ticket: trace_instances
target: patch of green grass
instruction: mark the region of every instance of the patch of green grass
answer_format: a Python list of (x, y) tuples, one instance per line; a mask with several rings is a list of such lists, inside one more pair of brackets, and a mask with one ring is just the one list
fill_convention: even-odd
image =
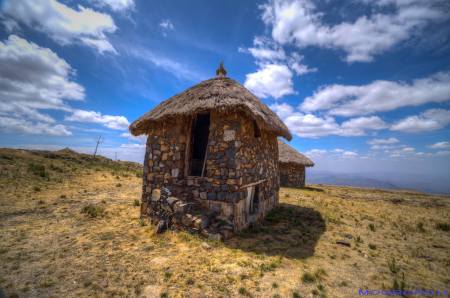
[(419, 231), (421, 232), (425, 232), (424, 226), (423, 222), (421, 222), (417, 223), (417, 226), (416, 226)]
[(391, 273), (395, 274), (399, 272), (399, 269), (397, 263), (396, 265), (396, 260), (395, 258), (391, 258), (391, 260), (388, 260), (388, 267)]
[(33, 163), (29, 163), (28, 166), (28, 171), (35, 175), (40, 177), (49, 179), (49, 175), (44, 165), (40, 164)]
[(85, 214), (91, 218), (102, 217), (106, 214), (105, 209), (103, 206), (99, 205), (96, 205), (90, 204), (85, 206), (81, 209), (81, 213)]
[(446, 223), (437, 223), (435, 227), (437, 228), (435, 229), (441, 230), (446, 232), (450, 231), (450, 224)]
[(140, 206), (140, 201), (141, 200), (135, 199), (133, 203), (135, 207), (136, 205), (136, 207)]
[(238, 289), (238, 293), (241, 295), (249, 297), (251, 296), (247, 289), (243, 287), (241, 287)]
[(276, 289), (277, 288), (279, 287), (278, 283), (274, 282), (272, 284), (272, 288)]
[(292, 298), (302, 298), (302, 297), (299, 293), (294, 291), (292, 294)]
[(307, 284), (310, 283), (312, 283), (316, 281), (316, 277), (313, 274), (306, 272), (302, 275), (302, 281)]

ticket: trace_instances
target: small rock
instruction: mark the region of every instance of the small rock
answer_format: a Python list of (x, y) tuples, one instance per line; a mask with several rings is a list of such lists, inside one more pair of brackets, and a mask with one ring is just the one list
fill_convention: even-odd
[(204, 242), (202, 242), (201, 246), (202, 248), (207, 250), (211, 249), (211, 247), (208, 243)]
[(344, 234), (344, 237), (348, 239), (353, 239), (353, 236), (352, 235), (347, 233), (348, 234)]
[(336, 243), (337, 244), (344, 246), (351, 247), (351, 245), (348, 241), (344, 240), (337, 240)]
[(222, 235), (217, 233), (213, 234), (208, 234), (208, 239), (212, 240), (219, 241), (222, 239)]

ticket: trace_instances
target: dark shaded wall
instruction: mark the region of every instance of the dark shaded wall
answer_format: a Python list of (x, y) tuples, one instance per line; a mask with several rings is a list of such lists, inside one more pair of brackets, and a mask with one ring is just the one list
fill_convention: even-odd
[(280, 184), (281, 186), (290, 187), (298, 187), (302, 188), (305, 187), (305, 166), (292, 163), (287, 163), (279, 162)]

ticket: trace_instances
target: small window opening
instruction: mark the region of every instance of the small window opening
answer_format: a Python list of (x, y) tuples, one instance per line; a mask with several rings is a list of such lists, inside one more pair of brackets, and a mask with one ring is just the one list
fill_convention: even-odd
[(189, 174), (192, 176), (201, 176), (204, 171), (205, 167), (205, 162), (208, 140), (209, 135), (210, 119), (210, 113), (203, 113), (197, 115), (193, 122), (192, 126), (191, 145), (191, 149), (190, 170)]
[(262, 135), (261, 134), (260, 128), (259, 128), (257, 123), (255, 119), (253, 122), (254, 133), (254, 137), (257, 138), (258, 138)]
[(256, 185), (254, 188), (253, 193), (250, 204), (250, 214), (254, 214), (257, 213), (259, 206), (259, 185)]

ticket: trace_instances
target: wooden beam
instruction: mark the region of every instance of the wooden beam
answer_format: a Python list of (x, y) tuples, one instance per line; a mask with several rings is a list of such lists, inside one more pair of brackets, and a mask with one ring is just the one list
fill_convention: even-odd
[(267, 179), (264, 179), (251, 183), (241, 186), (240, 189), (241, 190), (245, 188), (257, 185), (262, 183), (266, 181), (267, 181)]

